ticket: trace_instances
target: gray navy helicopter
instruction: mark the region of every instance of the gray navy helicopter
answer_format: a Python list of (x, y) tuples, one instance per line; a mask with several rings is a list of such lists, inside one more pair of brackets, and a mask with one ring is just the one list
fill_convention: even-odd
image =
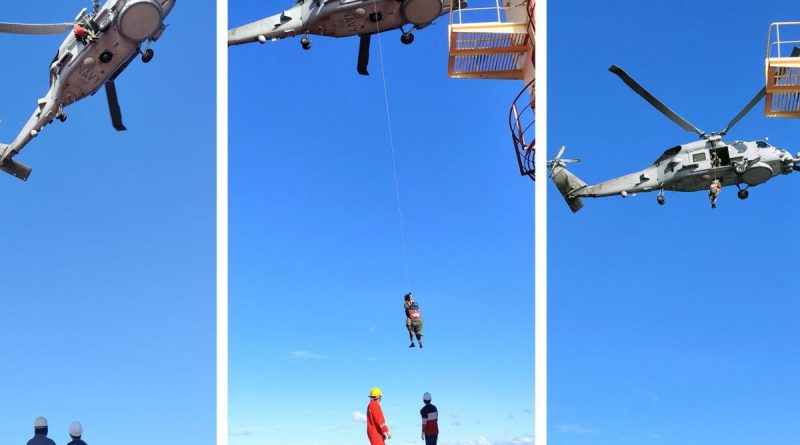
[[(302, 35), (300, 42), (303, 49), (307, 50), (311, 48), (310, 34), (323, 36), (340, 37), (360, 36), (357, 70), (360, 75), (368, 75), (369, 54), (371, 34), (397, 29), (401, 30), (401, 43), (410, 44), (414, 41), (413, 31), (427, 27), (438, 17), (449, 12), (451, 8), (451, 2), (459, 0), (298, 0), (296, 4), (287, 10), (275, 15), (229, 30), (228, 35), (228, 46), (257, 42), (264, 44), (269, 40), (274, 40)], [(466, 1), (462, 0), (457, 7), (466, 8)]]
[(0, 32), (18, 34), (37, 35), (69, 33), (59, 48), (49, 67), (50, 87), (45, 97), (39, 99), (35, 111), (14, 141), (8, 145), (0, 144), (0, 170), (26, 181), (32, 169), (12, 159), (55, 118), (62, 122), (66, 121), (65, 107), (97, 92), (101, 87), (105, 87), (113, 127), (119, 131), (126, 130), (122, 118), (114, 81), (139, 54), (143, 63), (148, 63), (155, 55), (149, 44), (159, 39), (166, 27), (163, 21), (173, 8), (176, 0), (109, 0), (101, 6), (99, 0), (94, 0), (91, 13), (84, 7), (73, 22), (54, 24), (25, 24), (0, 22)]
[[(723, 186), (737, 186), (739, 199), (746, 199), (749, 195), (748, 188), (763, 183), (777, 175), (800, 171), (800, 154), (795, 158), (786, 150), (771, 146), (768, 142), (762, 140), (749, 142), (739, 141), (725, 142), (721, 138), (765, 96), (765, 87), (730, 121), (725, 129), (717, 133), (707, 133), (697, 128), (663, 104), (619, 67), (612, 65), (608, 70), (618, 76), (633, 90), (668, 118), (685, 130), (698, 134), (700, 140), (669, 148), (648, 167), (642, 170), (590, 186), (566, 169), (566, 165), (580, 160), (561, 158), (566, 148), (562, 146), (555, 158), (548, 162), (549, 174), (572, 211), (576, 212), (583, 207), (582, 197), (629, 196), (641, 192), (658, 191), (657, 203), (663, 206), (666, 202), (664, 191), (690, 192), (708, 190), (712, 206), (716, 208), (716, 196)], [(800, 55), (800, 48), (796, 48), (793, 54)]]

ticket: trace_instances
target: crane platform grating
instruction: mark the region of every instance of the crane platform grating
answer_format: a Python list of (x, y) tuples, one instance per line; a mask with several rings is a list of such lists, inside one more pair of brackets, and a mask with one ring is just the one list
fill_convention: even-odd
[(520, 80), (524, 78), (523, 73), (523, 67), (526, 61), (526, 54), (530, 51), (533, 44), (530, 40), (527, 23), (467, 23), (465, 24), (451, 24), (449, 38), (449, 62), (448, 75), (453, 78), (508, 79)]

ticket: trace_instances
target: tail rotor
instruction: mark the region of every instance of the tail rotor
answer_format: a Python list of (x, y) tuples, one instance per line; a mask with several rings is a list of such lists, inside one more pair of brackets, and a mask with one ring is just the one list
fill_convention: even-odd
[(551, 160), (547, 163), (549, 173), (552, 178), (554, 171), (557, 167), (565, 168), (567, 163), (575, 163), (580, 162), (580, 159), (568, 158), (562, 158), (564, 152), (567, 147), (562, 145), (557, 154), (555, 158)]

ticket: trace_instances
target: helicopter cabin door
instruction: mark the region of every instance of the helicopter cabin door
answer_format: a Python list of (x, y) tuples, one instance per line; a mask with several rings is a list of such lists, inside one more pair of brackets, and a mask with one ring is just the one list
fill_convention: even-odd
[(710, 149), (709, 152), (709, 158), (710, 166), (716, 168), (725, 167), (730, 165), (731, 163), (730, 153), (727, 145), (724, 146)]

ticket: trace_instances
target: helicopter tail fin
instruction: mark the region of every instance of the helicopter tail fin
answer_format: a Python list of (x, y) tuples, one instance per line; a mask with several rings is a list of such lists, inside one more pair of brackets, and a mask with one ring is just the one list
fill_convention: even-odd
[(568, 170), (562, 165), (556, 165), (551, 171), (551, 177), (573, 213), (575, 213), (580, 210), (583, 206), (581, 198), (576, 196), (572, 196), (572, 192), (583, 187), (587, 186), (587, 184)]
[[(0, 170), (18, 178), (24, 181), (28, 179), (32, 169), (28, 166), (13, 160), (13, 159), (6, 157), (7, 158), (0, 157)], [(8, 145), (0, 144), (0, 155), (5, 155), (5, 151)]]

